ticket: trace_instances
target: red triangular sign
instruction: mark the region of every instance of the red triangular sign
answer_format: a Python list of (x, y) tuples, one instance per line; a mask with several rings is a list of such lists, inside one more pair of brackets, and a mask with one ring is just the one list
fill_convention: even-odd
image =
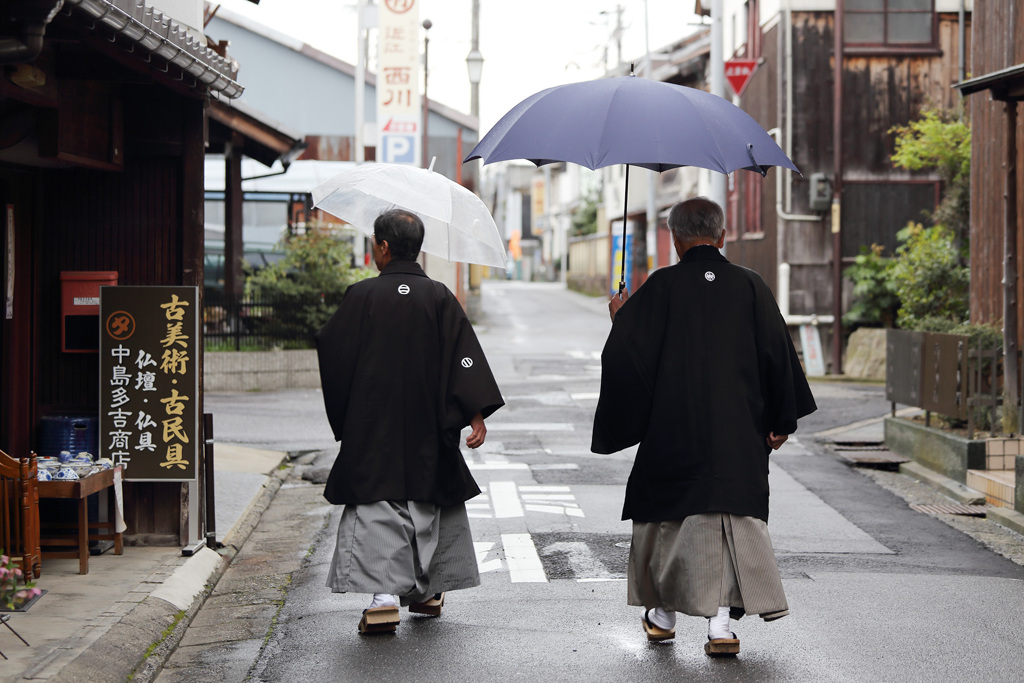
[(754, 59), (733, 59), (725, 62), (725, 76), (728, 81), (737, 95), (741, 95), (757, 66), (758, 60)]

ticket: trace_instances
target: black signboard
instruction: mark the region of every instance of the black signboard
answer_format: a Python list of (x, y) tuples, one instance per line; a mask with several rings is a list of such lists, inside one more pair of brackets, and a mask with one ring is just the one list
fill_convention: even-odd
[(199, 447), (198, 416), (198, 288), (171, 286), (105, 286), (100, 288), (100, 454), (123, 466), (124, 480), (149, 481), (190, 481), (196, 479)]

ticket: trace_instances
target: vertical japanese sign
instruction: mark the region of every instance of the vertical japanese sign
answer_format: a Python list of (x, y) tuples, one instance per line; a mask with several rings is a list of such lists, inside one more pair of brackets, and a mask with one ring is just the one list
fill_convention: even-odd
[(198, 291), (197, 287), (129, 286), (104, 286), (100, 291), (100, 454), (123, 466), (125, 480), (191, 481), (196, 479), (199, 443), (198, 420)]
[(376, 84), (378, 133), (376, 159), (382, 162), (421, 165), (421, 98), (419, 90), (419, 8), (417, 0), (382, 0), (379, 9), (379, 71)]

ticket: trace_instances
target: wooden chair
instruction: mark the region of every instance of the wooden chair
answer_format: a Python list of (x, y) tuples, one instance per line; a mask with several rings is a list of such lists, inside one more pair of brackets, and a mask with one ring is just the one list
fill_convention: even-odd
[(0, 547), (22, 571), (26, 582), (38, 578), (41, 574), (40, 522), (37, 482), (37, 465), (34, 452), (27, 458), (15, 459), (0, 450)]

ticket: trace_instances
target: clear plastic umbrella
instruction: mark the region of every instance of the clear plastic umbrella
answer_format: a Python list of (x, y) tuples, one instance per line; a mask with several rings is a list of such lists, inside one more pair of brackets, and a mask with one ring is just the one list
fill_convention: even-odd
[(506, 268), (507, 262), (505, 247), (493, 218), (479, 197), (441, 174), (433, 172), (433, 160), (429, 170), (406, 165), (383, 163), (368, 163), (345, 170), (312, 189), (314, 206), (342, 219), (367, 235), (372, 235), (374, 221), (384, 211), (395, 208), (406, 209), (423, 219), (425, 234), (422, 251), (450, 260)]

